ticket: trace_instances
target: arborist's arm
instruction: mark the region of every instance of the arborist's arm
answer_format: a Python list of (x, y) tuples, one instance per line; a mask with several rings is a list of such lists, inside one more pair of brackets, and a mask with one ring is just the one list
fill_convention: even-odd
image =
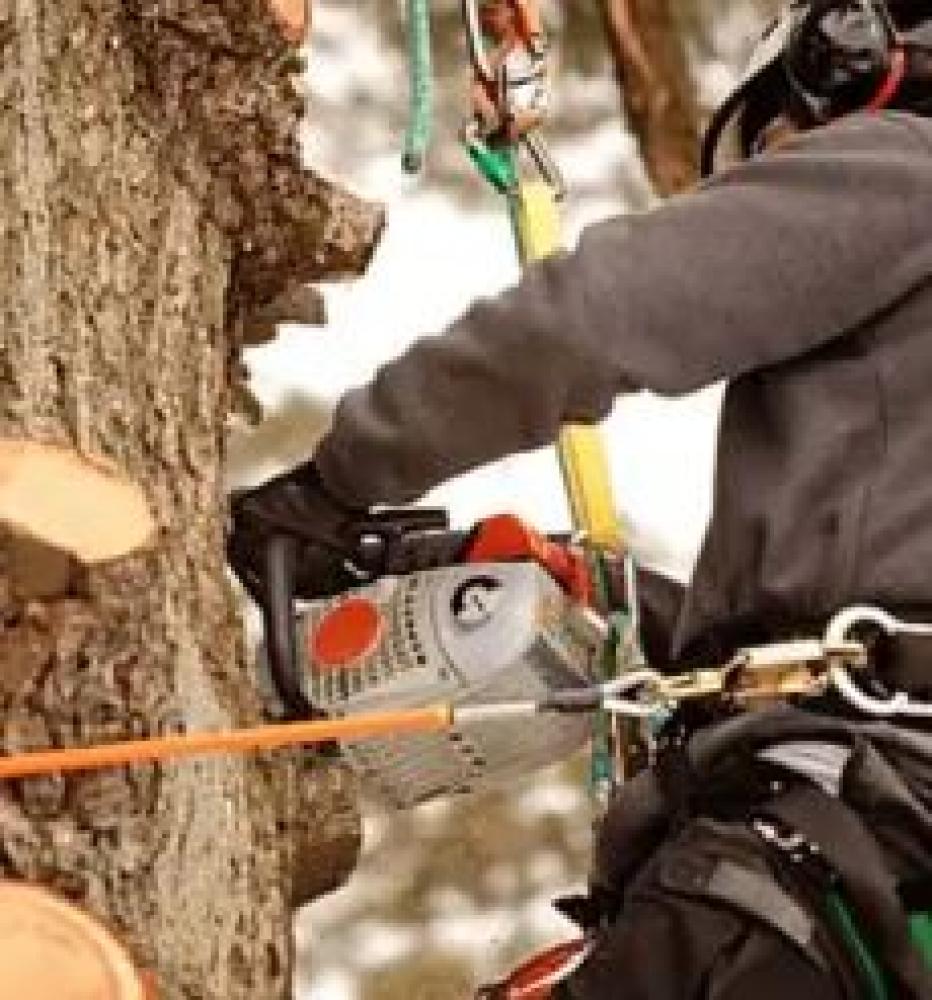
[(591, 226), (575, 251), (531, 267), (517, 286), (494, 300), (477, 303), (442, 336), (424, 339), (380, 371), (372, 383), (345, 395), (315, 459), (332, 493), (353, 504), (409, 502), (452, 475), (503, 456), (550, 442), (565, 421), (594, 422), (607, 414), (616, 395), (643, 388), (675, 395), (796, 356), (851, 330), (928, 278), (932, 267), (932, 126), (897, 114), (854, 116), (795, 139), (790, 145), (724, 172), (701, 190), (679, 197), (657, 211)]

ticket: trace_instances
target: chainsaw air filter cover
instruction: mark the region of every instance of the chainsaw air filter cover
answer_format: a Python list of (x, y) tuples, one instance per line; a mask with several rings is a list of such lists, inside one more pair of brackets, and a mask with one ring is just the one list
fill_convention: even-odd
[[(299, 603), (297, 626), (304, 694), (316, 706), (335, 717), (361, 712), (418, 707), (443, 700), (460, 705), (479, 702), (540, 700), (552, 691), (590, 684), (599, 644), (582, 623), (580, 607), (534, 562), (457, 565), (384, 579), (334, 600)], [(342, 744), (344, 754), (374, 793), (395, 807), (405, 808), (438, 795), (470, 792), (500, 784), (533, 769), (564, 759), (589, 738), (587, 716), (550, 714), (536, 718), (509, 718), (459, 725), (446, 732), (412, 735)]]

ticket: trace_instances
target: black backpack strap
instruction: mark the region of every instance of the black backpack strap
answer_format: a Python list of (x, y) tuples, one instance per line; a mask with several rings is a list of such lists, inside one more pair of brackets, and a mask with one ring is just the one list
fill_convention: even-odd
[(690, 857), (674, 856), (659, 867), (658, 876), (659, 885), (675, 892), (720, 902), (768, 927), (793, 944), (824, 972), (830, 965), (816, 943), (816, 922), (803, 906), (780, 886), (772, 876), (733, 859), (709, 856), (698, 853)]
[(877, 842), (859, 817), (844, 802), (810, 786), (798, 786), (767, 804), (765, 811), (801, 834), (818, 847), (838, 875), (848, 899), (871, 933), (885, 965), (905, 993), (897, 994), (923, 1000), (932, 1000), (932, 974), (925, 968), (920, 955), (911, 940), (907, 915), (899, 896), (896, 879)]

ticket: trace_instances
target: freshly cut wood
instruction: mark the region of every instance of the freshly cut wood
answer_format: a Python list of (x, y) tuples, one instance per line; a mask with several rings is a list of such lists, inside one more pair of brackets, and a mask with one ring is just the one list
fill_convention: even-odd
[(308, 27), (308, 9), (310, 0), (268, 0), (269, 6), (285, 37), (290, 41), (298, 44), (304, 41)]
[(0, 881), (0, 998), (38, 1000), (145, 1000), (146, 990), (126, 951), (100, 923), (66, 901), (36, 886), (9, 881)]
[(0, 441), (0, 523), (15, 532), (71, 554), (84, 563), (99, 563), (125, 555), (147, 543), (154, 531), (154, 523), (142, 491), (102, 460), (57, 446), (22, 440)]

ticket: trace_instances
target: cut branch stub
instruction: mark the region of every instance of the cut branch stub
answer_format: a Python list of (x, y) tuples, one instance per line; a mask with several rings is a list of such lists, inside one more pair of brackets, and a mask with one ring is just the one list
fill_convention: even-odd
[(323, 325), (326, 321), (326, 312), (324, 300), (320, 292), (308, 285), (297, 284), (291, 286), (270, 303), (259, 307), (243, 318), (242, 343), (251, 346), (268, 342), (276, 336), (278, 326), (287, 323), (316, 326)]
[(142, 491), (117, 473), (103, 460), (57, 446), (22, 440), (0, 441), (0, 523), (17, 534), (70, 554), (84, 563), (100, 563), (123, 556), (147, 544), (152, 536), (154, 524)]
[(287, 40), (295, 44), (299, 44), (305, 39), (309, 26), (310, 0), (268, 0), (270, 9), (284, 36)]
[(125, 950), (102, 925), (81, 910), (45, 890), (24, 883), (0, 882), (0, 968), (3, 973), (3, 996), (29, 998), (33, 1000), (62, 1000), (67, 997), (100, 1000), (146, 1000), (148, 991)]

